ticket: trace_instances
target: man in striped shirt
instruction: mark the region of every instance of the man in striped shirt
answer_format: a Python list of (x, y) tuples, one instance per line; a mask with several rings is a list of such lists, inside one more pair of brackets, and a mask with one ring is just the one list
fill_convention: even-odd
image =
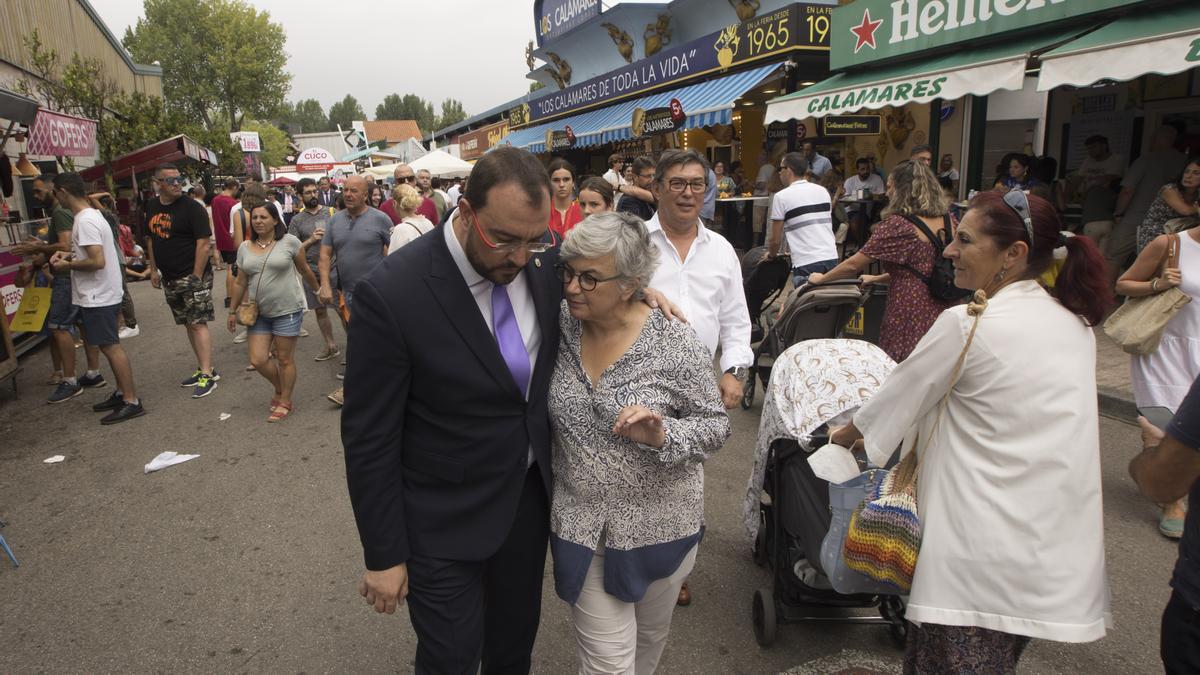
[(810, 275), (817, 272), (826, 272), (836, 267), (838, 256), (832, 223), (832, 211), (830, 195), (823, 186), (806, 181), (804, 177), (809, 167), (804, 155), (798, 152), (791, 152), (782, 157), (778, 168), (781, 181), (788, 186), (775, 194), (771, 207), (771, 233), (765, 256), (767, 261), (780, 255), (785, 232), (791, 256), (793, 278), (796, 288), (805, 283)]

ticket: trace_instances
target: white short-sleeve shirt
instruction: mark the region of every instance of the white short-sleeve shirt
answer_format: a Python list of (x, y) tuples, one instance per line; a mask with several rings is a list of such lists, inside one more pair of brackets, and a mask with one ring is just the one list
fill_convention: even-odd
[(100, 212), (92, 207), (75, 214), (71, 235), (72, 251), (76, 260), (85, 260), (89, 258), (85, 246), (101, 246), (105, 260), (104, 267), (98, 270), (73, 270), (71, 275), (72, 287), (72, 303), (84, 307), (103, 307), (120, 304), (123, 294), (120, 260), (111, 227)]
[(798, 180), (776, 194), (772, 203), (770, 217), (772, 221), (783, 221), (785, 234), (791, 255), (793, 267), (799, 267), (821, 261), (834, 260), (838, 257), (833, 229), (831, 200), (828, 191), (822, 186), (803, 180)]

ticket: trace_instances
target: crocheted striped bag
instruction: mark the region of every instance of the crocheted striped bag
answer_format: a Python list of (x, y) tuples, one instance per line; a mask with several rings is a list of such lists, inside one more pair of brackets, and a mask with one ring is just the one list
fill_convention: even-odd
[(843, 554), (846, 566), (874, 580), (894, 586), (897, 594), (907, 594), (911, 586), (921, 542), (921, 523), (917, 511), (916, 473), (917, 463), (917, 452), (910, 452), (878, 485), (874, 493), (862, 502), (852, 516), (843, 550)]
[(865, 499), (851, 517), (843, 549), (843, 558), (847, 567), (873, 580), (894, 586), (898, 594), (907, 596), (911, 587), (921, 543), (922, 529), (917, 500), (917, 478), (920, 459), (934, 436), (955, 385), (961, 373), (966, 356), (987, 303), (986, 293), (978, 289), (967, 311), (974, 319), (969, 335), (955, 365), (947, 392), (940, 401), (934, 423), (920, 452), (916, 451), (920, 441), (888, 474), (872, 494)]

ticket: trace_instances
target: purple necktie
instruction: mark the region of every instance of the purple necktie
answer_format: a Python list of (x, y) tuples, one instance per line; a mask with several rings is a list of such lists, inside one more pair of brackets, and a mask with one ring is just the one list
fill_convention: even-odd
[(505, 285), (494, 285), (492, 293), (492, 305), (494, 332), (501, 354), (522, 394), (526, 396), (531, 370), (527, 350)]

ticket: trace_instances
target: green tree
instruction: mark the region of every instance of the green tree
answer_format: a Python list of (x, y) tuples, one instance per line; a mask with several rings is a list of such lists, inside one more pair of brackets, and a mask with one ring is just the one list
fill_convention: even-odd
[(279, 117), (280, 121), (291, 126), (292, 133), (311, 133), (322, 132), (331, 130), (328, 116), (318, 100), (310, 98), (292, 103), (286, 103), (283, 112)]
[(243, 125), (243, 130), (258, 132), (262, 148), (259, 159), (267, 166), (279, 166), (284, 164), (284, 160), (290, 152), (290, 139), (284, 131), (271, 124), (254, 120), (247, 120)]
[(333, 104), (330, 108), (328, 115), (328, 123), (330, 127), (335, 129), (339, 124), (344, 132), (350, 131), (353, 121), (365, 120), (366, 116), (360, 104), (353, 95), (347, 94), (342, 100)]
[(434, 110), (433, 104), (414, 94), (406, 94), (402, 97), (397, 94), (389, 94), (376, 109), (376, 120), (415, 120), (420, 128), (424, 131), (432, 131), (437, 124), (437, 117)]
[[(437, 128), (440, 129), (456, 124), (468, 118), (461, 101), (451, 98), (446, 98), (441, 105), (441, 114), (437, 122)], [(436, 129), (431, 129), (428, 131), (433, 131)]]
[(187, 121), (202, 124), (206, 129), (223, 128), (224, 132), (239, 131), (246, 116), (262, 119), (270, 118), (282, 108), (292, 78), (286, 72), (285, 34), (282, 26), (271, 21), (268, 11), (258, 11), (242, 0), (144, 0), (144, 17), (124, 35), (123, 43), (135, 60), (145, 63), (159, 62), (162, 66), (164, 97)]

